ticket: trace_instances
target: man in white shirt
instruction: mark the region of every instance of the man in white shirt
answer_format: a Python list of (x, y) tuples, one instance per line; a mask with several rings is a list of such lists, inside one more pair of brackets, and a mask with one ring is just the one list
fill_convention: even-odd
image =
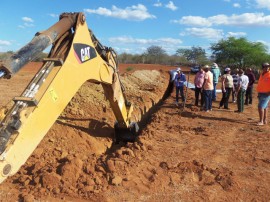
[(238, 110), (234, 111), (236, 112), (240, 112), (239, 113), (244, 111), (244, 99), (246, 91), (248, 86), (249, 80), (248, 76), (244, 75), (244, 72), (241, 68), (238, 73), (239, 73), (239, 76), (237, 90), (237, 104)]

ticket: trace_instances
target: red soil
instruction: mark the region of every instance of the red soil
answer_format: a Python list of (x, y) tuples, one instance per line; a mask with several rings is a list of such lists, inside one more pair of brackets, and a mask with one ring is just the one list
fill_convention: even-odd
[[(142, 124), (140, 135), (137, 142), (117, 145), (112, 144), (114, 117), (108, 103), (104, 99), (102, 88), (98, 85), (86, 83), (80, 89), (26, 163), (16, 175), (10, 177), (0, 185), (0, 201), (7, 201), (105, 201), (270, 201), (270, 195), (270, 131), (270, 125), (260, 127), (255, 124), (258, 120), (257, 103), (246, 107), (244, 113), (239, 114), (233, 112), (236, 108), (236, 103), (229, 103), (230, 110), (218, 109), (218, 102), (213, 102), (213, 112), (206, 113), (193, 106), (194, 102), (194, 92), (188, 89), (188, 97), (185, 109), (176, 107), (173, 103), (175, 98), (174, 92), (166, 99), (161, 102), (147, 118), (147, 123)], [(122, 81), (126, 88), (127, 97), (134, 104), (135, 110), (133, 116), (134, 120), (140, 120), (141, 113), (148, 110), (152, 105), (158, 103), (166, 90), (169, 82), (168, 70), (176, 67), (156, 65), (121, 64)], [(19, 96), (40, 65), (32, 63), (10, 80), (0, 80), (1, 91), (0, 106), (6, 105), (14, 96)], [(190, 80), (193, 81), (194, 75), (190, 75)], [(256, 92), (253, 98), (256, 102)], [(218, 95), (219, 101), (222, 95)]]

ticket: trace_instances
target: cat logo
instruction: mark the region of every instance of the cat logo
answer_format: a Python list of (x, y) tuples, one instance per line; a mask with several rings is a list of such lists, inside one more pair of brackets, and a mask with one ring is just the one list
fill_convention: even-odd
[(97, 56), (96, 52), (94, 48), (88, 45), (84, 44), (75, 43), (73, 46), (74, 50), (75, 56), (77, 59), (79, 63), (83, 63), (92, 59), (96, 57)]

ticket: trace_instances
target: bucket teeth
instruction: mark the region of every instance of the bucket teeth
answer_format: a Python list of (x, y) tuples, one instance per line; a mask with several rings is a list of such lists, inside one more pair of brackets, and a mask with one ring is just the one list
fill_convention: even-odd
[(129, 126), (129, 128), (120, 128), (118, 127), (118, 123), (115, 123), (115, 127), (114, 125), (115, 131), (115, 142), (118, 143), (122, 141), (123, 142), (135, 142), (138, 135), (139, 129), (139, 128), (138, 124), (136, 122), (132, 122)]

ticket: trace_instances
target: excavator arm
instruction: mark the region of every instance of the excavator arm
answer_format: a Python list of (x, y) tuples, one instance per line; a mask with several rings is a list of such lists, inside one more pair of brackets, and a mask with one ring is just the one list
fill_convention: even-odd
[(138, 130), (138, 125), (130, 120), (132, 110), (132, 106), (127, 100), (118, 74), (117, 57), (113, 49), (103, 46), (88, 27), (83, 13), (63, 13), (60, 17), (58, 22), (45, 31), (37, 33), (31, 41), (3, 63), (0, 63), (0, 77), (6, 78), (10, 78), (26, 64), (32, 60), (41, 52), (51, 45), (51, 49), (48, 58), (44, 58), (43, 64), (41, 68), (20, 96), (14, 98), (14, 104), (1, 122), (0, 133), (0, 183), (5, 180), (8, 176), (15, 174), (26, 161), (35, 149), (78, 90), (82, 86), (84, 82), (88, 81), (101, 84), (104, 90), (105, 95), (108, 100), (115, 115), (116, 121), (115, 128), (117, 141), (124, 139), (129, 140), (134, 139)]

